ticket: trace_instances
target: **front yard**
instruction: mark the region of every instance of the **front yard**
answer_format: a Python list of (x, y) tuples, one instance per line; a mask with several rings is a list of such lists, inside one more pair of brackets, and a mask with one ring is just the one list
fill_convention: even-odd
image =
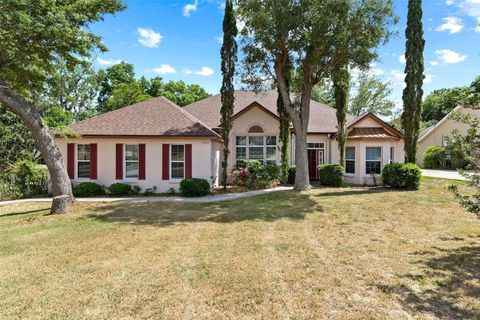
[(455, 203), (446, 188), (451, 181), (426, 178), (419, 191), (370, 191), (362, 188), (316, 189), (304, 194), (281, 192), (228, 202), (201, 204), (177, 203), (120, 203), (116, 204), (82, 203), (70, 214), (62, 216), (46, 216), (48, 205), (43, 203), (0, 206), (0, 314), (2, 319), (20, 318), (41, 319), (91, 318), (216, 319), (318, 319), (322, 318), (359, 319), (426, 319), (435, 318), (480, 319), (480, 223), (473, 214), (466, 213)]

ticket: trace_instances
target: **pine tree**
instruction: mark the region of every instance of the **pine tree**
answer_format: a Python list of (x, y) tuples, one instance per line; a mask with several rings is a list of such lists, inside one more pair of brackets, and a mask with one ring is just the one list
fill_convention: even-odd
[(417, 142), (420, 128), (421, 112), (422, 114), (421, 105), (423, 93), (422, 87), (424, 76), (424, 61), (423, 54), (425, 42), (423, 38), (422, 13), (422, 0), (409, 0), (408, 5), (408, 10), (407, 25), (405, 33), (406, 37), (406, 49), (405, 56), (406, 60), (405, 73), (405, 79), (406, 85), (402, 97), (404, 106), (404, 110), (402, 116), (402, 125), (404, 130), (405, 152), (405, 162), (416, 163)]
[(226, 0), (225, 11), (223, 23), (223, 30), (224, 34), (223, 39), (223, 44), (221, 50), (221, 69), (223, 77), (221, 91), (221, 99), (222, 103), (221, 112), (222, 117), (221, 124), (222, 129), (221, 134), (224, 145), (222, 165), (222, 175), (221, 180), (224, 189), (226, 189), (227, 183), (227, 177), (228, 157), (230, 153), (229, 146), (229, 135), (232, 127), (231, 120), (233, 114), (234, 100), (234, 90), (233, 81), (235, 73), (235, 65), (237, 61), (237, 44), (235, 38), (238, 32), (236, 25), (235, 13), (233, 8), (233, 4), (231, 0)]

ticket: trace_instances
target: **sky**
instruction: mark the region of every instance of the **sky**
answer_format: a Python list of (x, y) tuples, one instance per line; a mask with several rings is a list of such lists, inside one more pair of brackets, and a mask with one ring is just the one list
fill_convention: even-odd
[[(126, 0), (127, 9), (112, 16), (106, 16), (104, 20), (90, 26), (91, 30), (102, 38), (109, 51), (96, 56), (95, 65), (100, 68), (105, 68), (122, 60), (133, 64), (138, 77), (143, 76), (149, 78), (160, 75), (164, 80), (182, 80), (189, 84), (194, 83), (199, 84), (212, 94), (218, 93), (221, 85), (220, 54), (224, 5), (221, 0)], [(424, 53), (426, 77), (424, 83), (425, 95), (436, 89), (469, 85), (480, 72), (480, 0), (423, 0), (423, 11), (424, 35), (426, 42)], [(404, 32), (406, 24), (407, 8), (407, 0), (394, 0), (394, 11), (400, 22), (391, 28), (397, 34), (387, 44), (378, 48), (380, 59), (371, 64), (371, 71), (386, 81), (390, 81), (393, 91), (393, 97), (399, 109), (401, 105), (401, 96), (404, 85), (403, 79), (405, 42)]]

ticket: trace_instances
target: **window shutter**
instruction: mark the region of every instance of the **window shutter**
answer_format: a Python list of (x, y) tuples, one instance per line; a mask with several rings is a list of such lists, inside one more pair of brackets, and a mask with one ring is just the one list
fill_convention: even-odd
[(139, 144), (139, 174), (138, 179), (141, 180), (145, 180), (146, 176), (146, 145), (144, 144)]
[(170, 151), (169, 144), (163, 144), (162, 147), (162, 180), (169, 180), (169, 169), (170, 163), (169, 165)]
[(75, 173), (75, 144), (73, 143), (68, 143), (67, 146), (67, 172), (70, 179), (74, 179)]
[(116, 179), (118, 180), (122, 180), (123, 178), (123, 144), (116, 144)]
[(185, 178), (192, 178), (192, 144), (186, 144), (185, 147)]
[(96, 180), (97, 178), (97, 144), (92, 143), (91, 145), (90, 143), (90, 179)]

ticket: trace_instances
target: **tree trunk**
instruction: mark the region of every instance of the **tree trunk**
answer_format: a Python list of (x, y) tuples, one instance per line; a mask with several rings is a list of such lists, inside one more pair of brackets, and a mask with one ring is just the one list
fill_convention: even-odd
[(307, 147), (307, 138), (306, 129), (303, 133), (303, 130), (299, 130), (299, 131), (295, 133), (295, 163), (296, 167), (295, 178), (294, 190), (299, 191), (309, 190), (311, 187), (310, 183), (308, 166)]
[(63, 159), (59, 149), (49, 128), (43, 124), (43, 120), (34, 105), (28, 102), (20, 95), (12, 90), (4, 80), (0, 78), (0, 102), (19, 117), (32, 134), (33, 138), (38, 149), (42, 155), (49, 171), (51, 183), (52, 193), (54, 197), (63, 196), (52, 202), (51, 214), (65, 213), (68, 209), (75, 201), (72, 191), (70, 180), (64, 165)]

